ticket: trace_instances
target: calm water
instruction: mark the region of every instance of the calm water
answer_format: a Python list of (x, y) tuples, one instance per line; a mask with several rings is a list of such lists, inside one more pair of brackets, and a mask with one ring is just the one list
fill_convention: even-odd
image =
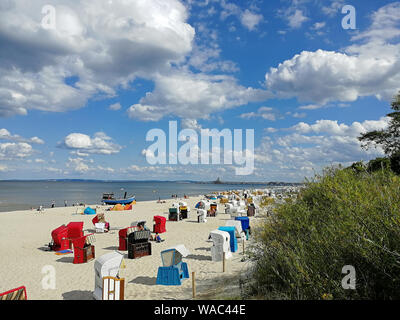
[(123, 197), (125, 191), (136, 196), (136, 200), (141, 201), (163, 199), (170, 199), (172, 194), (195, 196), (207, 194), (213, 191), (220, 191), (238, 189), (262, 188), (264, 186), (238, 185), (203, 184), (180, 182), (109, 182), (53, 181), (0, 181), (0, 212), (30, 209), (32, 207), (36, 208), (42, 205), (45, 207), (50, 207), (53, 200), (57, 207), (64, 206), (64, 199), (69, 206), (75, 203), (101, 204), (102, 192), (114, 192), (116, 197)]

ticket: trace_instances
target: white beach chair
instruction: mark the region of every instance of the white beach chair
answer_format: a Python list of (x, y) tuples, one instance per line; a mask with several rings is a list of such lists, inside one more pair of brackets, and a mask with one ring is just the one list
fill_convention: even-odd
[(227, 220), (225, 226), (231, 226), (235, 227), (235, 232), (236, 238), (240, 238), (242, 241), (245, 240), (246, 240), (246, 235), (242, 228), (242, 225), (240, 221), (236, 220)]
[(123, 279), (119, 279), (119, 275), (124, 255), (116, 251), (115, 252), (109, 253), (102, 256), (96, 260), (94, 265), (95, 275), (95, 289), (93, 295), (96, 300), (123, 300), (124, 296), (123, 294), (124, 290), (124, 283)]
[(201, 223), (206, 223), (207, 221), (206, 217), (207, 215), (207, 211), (203, 209), (198, 209), (197, 212), (198, 218), (198, 222)]
[(212, 261), (218, 262), (223, 260), (223, 255), (225, 252), (225, 259), (228, 259), (232, 257), (232, 253), (230, 250), (230, 235), (228, 232), (219, 230), (215, 230), (210, 233), (209, 238), (213, 243), (213, 245), (211, 248), (211, 253)]

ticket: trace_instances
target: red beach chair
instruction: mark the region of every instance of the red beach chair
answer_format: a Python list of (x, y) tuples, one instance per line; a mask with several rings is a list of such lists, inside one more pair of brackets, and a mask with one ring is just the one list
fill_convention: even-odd
[(51, 234), (52, 238), (52, 243), (49, 244), (50, 249), (54, 251), (59, 251), (64, 250), (71, 249), (71, 242), (68, 238), (68, 227), (64, 225), (63, 225), (53, 230)]
[(154, 216), (154, 222), (153, 229), (153, 233), (162, 233), (166, 232), (166, 218), (161, 216)]
[(4, 293), (0, 293), (0, 300), (27, 300), (26, 286), (22, 286), (5, 292)]
[(128, 249), (128, 235), (132, 232), (138, 229), (138, 228), (134, 226), (132, 227), (128, 227), (120, 230), (119, 233), (119, 246), (118, 250), (123, 251), (127, 251)]
[(93, 244), (92, 244), (95, 240), (93, 234), (90, 234), (83, 236), (72, 240), (74, 251), (74, 258), (73, 262), (74, 264), (78, 264), (85, 263), (94, 259), (95, 257), (95, 248)]
[[(105, 224), (104, 228), (105, 230), (101, 232), (108, 232), (110, 228), (110, 224), (109, 223), (105, 221), (104, 213), (100, 213), (96, 215), (92, 220), (93, 225), (96, 226), (97, 223), (103, 223)], [(97, 228), (96, 231), (97, 233)]]
[(84, 232), (83, 231), (83, 227), (84, 223), (82, 222), (71, 222), (67, 225), (68, 229), (68, 238), (71, 240), (78, 238), (83, 237)]

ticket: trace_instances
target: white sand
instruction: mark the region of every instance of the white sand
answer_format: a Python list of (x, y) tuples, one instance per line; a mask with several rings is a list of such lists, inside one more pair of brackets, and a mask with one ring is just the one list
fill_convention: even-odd
[[(94, 288), (94, 260), (83, 264), (73, 264), (73, 254), (60, 256), (51, 251), (47, 252), (41, 249), (51, 241), (51, 231), (64, 224), (74, 221), (83, 221), (85, 234), (93, 232), (94, 227), (91, 221), (94, 216), (76, 214), (77, 207), (46, 209), (41, 213), (29, 210), (6, 213), (0, 213), (0, 293), (24, 285), (27, 289), (28, 299), (56, 300), (61, 299), (91, 299)], [(152, 299), (156, 300), (173, 299), (192, 299), (192, 271), (196, 272), (196, 282), (199, 294), (210, 288), (215, 280), (244, 271), (247, 266), (247, 262), (242, 262), (242, 244), (238, 244), (239, 249), (226, 264), (226, 272), (222, 274), (222, 262), (212, 262), (209, 248), (213, 245), (207, 239), (210, 232), (225, 224), (231, 216), (223, 214), (223, 205), (218, 206), (219, 215), (215, 218), (209, 218), (207, 223), (197, 223), (197, 215), (194, 206), (201, 198), (194, 197), (185, 200), (191, 208), (191, 218), (178, 222), (167, 222), (166, 226), (167, 232), (160, 235), (165, 241), (161, 243), (152, 243), (152, 255), (136, 259), (128, 259), (128, 252), (124, 251), (126, 268), (121, 270), (120, 276), (125, 278), (125, 299)], [(96, 258), (119, 248), (118, 230), (112, 229), (129, 227), (132, 221), (146, 220), (148, 228), (152, 229), (154, 215), (167, 216), (168, 209), (175, 200), (171, 199), (165, 204), (158, 204), (154, 201), (138, 202), (131, 211), (109, 212), (102, 205), (97, 212), (104, 212), (112, 230), (108, 233), (96, 234), (95, 251)], [(156, 285), (157, 270), (161, 264), (160, 250), (183, 243), (192, 254), (183, 260), (188, 263), (190, 278), (183, 281), (182, 286), (164, 286)], [(48, 264), (56, 269), (56, 289), (43, 290), (41, 281), (45, 276), (41, 270)]]

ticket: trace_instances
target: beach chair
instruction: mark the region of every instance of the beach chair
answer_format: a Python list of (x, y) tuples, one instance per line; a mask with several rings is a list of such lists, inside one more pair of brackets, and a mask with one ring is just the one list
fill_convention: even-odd
[(230, 226), (235, 227), (235, 234), (236, 238), (239, 238), (242, 242), (242, 240), (246, 240), (246, 235), (242, 228), (242, 224), (241, 221), (237, 220), (227, 220), (225, 226)]
[(151, 244), (149, 240), (151, 236), (151, 232), (146, 230), (142, 230), (144, 231), (135, 231), (129, 234), (128, 239), (128, 258), (130, 259), (134, 259), (139, 258), (145, 256), (151, 255)]
[(94, 267), (95, 273), (95, 287), (93, 295), (96, 300), (124, 300), (124, 279), (119, 279), (119, 274), (123, 260), (124, 255), (116, 251), (104, 255), (99, 258), (95, 261)]
[(71, 249), (71, 241), (68, 236), (68, 227), (64, 225), (62, 225), (51, 232), (52, 241), (49, 245), (50, 250), (55, 251), (60, 251), (64, 250)]
[(189, 275), (187, 263), (183, 262), (181, 258), (188, 256), (190, 253), (184, 245), (179, 245), (162, 251), (161, 255), (163, 266), (158, 268), (157, 278), (156, 283), (158, 285), (181, 285), (183, 279), (189, 278)]
[(176, 207), (171, 207), (173, 208), (169, 208), (168, 220), (171, 221), (177, 221), (181, 220), (180, 213), (179, 215), (178, 208)]
[(119, 230), (119, 246), (118, 250), (123, 251), (127, 251), (128, 249), (128, 238), (129, 234), (137, 230), (138, 230), (137, 226), (131, 226), (133, 227), (129, 227)]
[(249, 205), (247, 209), (247, 215), (248, 217), (255, 216), (256, 214), (256, 208), (254, 203), (253, 203), (249, 204)]
[(246, 211), (242, 209), (237, 201), (232, 201), (229, 203), (225, 204), (225, 214), (229, 214), (231, 217), (232, 218), (236, 218), (234, 217), (245, 215), (246, 213)]
[(166, 218), (161, 216), (154, 216), (153, 221), (154, 219), (153, 232), (154, 233), (158, 233), (160, 234), (166, 232)]
[(140, 228), (138, 227), (143, 227), (143, 229), (147, 229), (146, 225), (146, 221), (142, 220), (138, 220), (140, 221), (135, 221), (131, 223), (131, 227), (135, 227)]
[(219, 227), (218, 230), (225, 231), (229, 233), (230, 235), (230, 249), (232, 253), (236, 252), (238, 249), (237, 240), (235, 235), (236, 231), (235, 227), (227, 226), (223, 226), (225, 227)]
[(249, 217), (236, 217), (235, 220), (240, 221), (241, 225), (242, 225), (242, 229), (245, 233), (246, 235), (246, 239), (248, 240), (250, 236), (251, 232), (250, 223)]
[(92, 220), (93, 225), (94, 223), (96, 233), (101, 233), (108, 232), (109, 230), (109, 223), (105, 221), (105, 218), (104, 213), (98, 213)]
[(210, 204), (210, 208), (211, 209), (207, 210), (207, 217), (216, 217), (217, 215), (217, 205), (216, 203), (212, 203)]
[(83, 236), (72, 240), (73, 245), (74, 257), (73, 263), (76, 264), (86, 263), (94, 259), (95, 257), (95, 248), (93, 244), (95, 240), (94, 234), (90, 234)]
[(198, 209), (197, 212), (198, 219), (198, 223), (206, 223), (207, 221), (206, 217), (207, 213), (207, 211), (203, 209)]
[(198, 209), (206, 209), (206, 205), (204, 201), (200, 201), (196, 204), (195, 208)]
[(179, 214), (181, 219), (185, 219), (189, 218), (189, 215), (190, 209), (187, 205), (187, 204), (185, 205), (180, 205), (179, 208)]
[(72, 241), (74, 239), (82, 237), (84, 233), (83, 230), (83, 228), (84, 222), (71, 222), (67, 225), (68, 231), (67, 237)]
[(26, 286), (22, 286), (2, 293), (0, 293), (0, 301), (3, 300), (27, 300)]
[(231, 215), (236, 212), (237, 212), (238, 208), (232, 203), (226, 203), (225, 206), (225, 214), (227, 214)]
[(209, 238), (213, 243), (213, 245), (211, 248), (211, 253), (212, 261), (217, 262), (223, 260), (223, 256), (225, 252), (225, 259), (228, 259), (232, 257), (232, 254), (230, 250), (230, 235), (228, 232), (219, 230), (215, 230), (210, 233)]

